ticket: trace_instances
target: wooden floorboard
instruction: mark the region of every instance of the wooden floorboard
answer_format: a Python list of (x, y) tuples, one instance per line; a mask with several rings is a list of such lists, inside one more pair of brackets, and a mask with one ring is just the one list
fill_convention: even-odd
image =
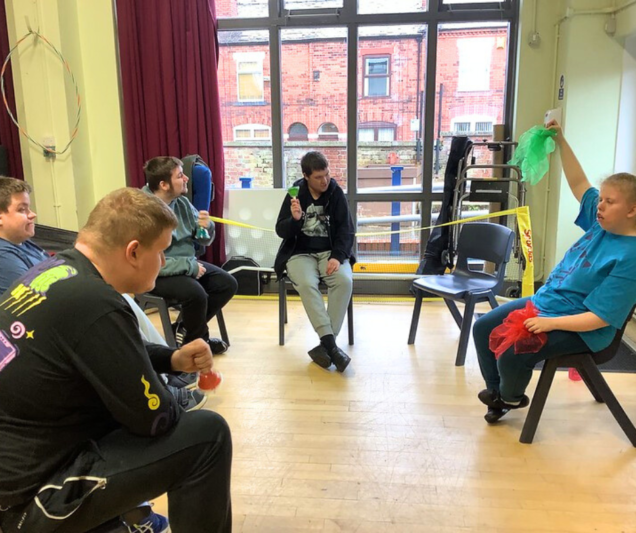
[[(232, 429), (234, 446), (232, 489), (235, 532), (413, 533), (636, 532), (636, 453), (605, 406), (595, 402), (582, 383), (569, 381), (566, 372), (558, 372), (533, 445), (518, 442), (527, 409), (508, 414), (497, 426), (488, 426), (483, 419), (485, 408), (475, 397), (483, 385), (472, 343), (464, 367), (453, 366), (459, 331), (442, 303), (424, 303), (415, 346), (407, 346), (412, 303), (355, 303), (355, 346), (347, 348), (346, 323), (338, 341), (353, 359), (345, 375), (319, 369), (305, 353), (318, 343), (299, 301), (290, 301), (286, 346), (278, 346), (277, 301), (233, 301), (223, 310), (232, 346), (226, 355), (215, 358), (215, 365), (224, 375), (224, 384), (205, 406), (223, 415)], [(636, 419), (636, 374), (606, 374), (606, 378), (628, 414)], [(166, 499), (156, 501), (157, 511), (166, 512)], [(533, 392), (538, 376), (536, 371), (528, 393)]]

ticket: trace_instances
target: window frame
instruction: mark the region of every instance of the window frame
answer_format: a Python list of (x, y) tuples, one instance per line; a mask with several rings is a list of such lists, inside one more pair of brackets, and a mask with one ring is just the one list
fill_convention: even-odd
[[(370, 141), (360, 140), (358, 135), (358, 142), (395, 142), (396, 140), (397, 125), (393, 123), (382, 121), (371, 121), (373, 122), (359, 123), (358, 126), (358, 132), (361, 130), (373, 130), (374, 134), (374, 140)], [(378, 141), (380, 129), (393, 129), (393, 139), (390, 141)]]
[[(317, 131), (317, 140), (334, 141), (338, 141), (340, 133), (339, 128), (332, 122), (323, 122), (319, 127)], [(321, 131), (326, 125), (330, 125), (334, 127), (336, 131), (334, 132), (325, 132)]]
[[(264, 70), (264, 65), (265, 53), (261, 52), (246, 52), (242, 53), (235, 53), (233, 58), (236, 64), (237, 94), (237, 102), (244, 104), (262, 104), (265, 100), (265, 89), (264, 85), (265, 81)], [(261, 98), (241, 98), (241, 76), (246, 74), (260, 74), (260, 82)], [(249, 70), (245, 71), (241, 70), (240, 65), (247, 63), (257, 63), (257, 68), (253, 70)]]
[(511, 3), (514, 0), (507, 0), (488, 2), (471, 2), (452, 4), (454, 3), (445, 3), (444, 0), (438, 0), (438, 12), (458, 12), (475, 10), (488, 11), (504, 11), (509, 10), (513, 7)]
[[(287, 136), (288, 134), (287, 140), (292, 142), (297, 141), (309, 141), (309, 131), (307, 127), (303, 122), (296, 121), (291, 123), (287, 130)], [(300, 125), (304, 127), (304, 136), (297, 134), (291, 132), (292, 126)]]
[[(271, 127), (261, 124), (248, 123), (244, 124), (241, 124), (233, 127), (233, 142), (240, 142), (263, 141), (271, 141), (272, 137)], [(237, 130), (248, 130), (251, 132), (251, 136), (248, 138), (237, 138)], [(255, 131), (268, 131), (269, 134), (267, 138), (263, 137), (255, 137)]]
[[(363, 88), (362, 95), (363, 98), (390, 98), (391, 94), (391, 54), (363, 54), (362, 59)], [(367, 74), (367, 61), (370, 59), (386, 59), (387, 65), (387, 74)], [(369, 87), (368, 80), (373, 79), (380, 79), (385, 77), (386, 81), (386, 94), (380, 95), (369, 95), (368, 92)]]

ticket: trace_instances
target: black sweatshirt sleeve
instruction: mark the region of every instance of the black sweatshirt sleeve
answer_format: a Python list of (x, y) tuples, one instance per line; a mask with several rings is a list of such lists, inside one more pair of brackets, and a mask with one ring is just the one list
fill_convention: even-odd
[(171, 358), (176, 349), (163, 345), (146, 342), (144, 342), (144, 345), (153, 367), (156, 372), (164, 374), (170, 373), (174, 373), (171, 364)]
[(355, 234), (355, 229), (346, 198), (342, 189), (338, 188), (334, 191), (332, 199), (334, 206), (333, 214), (334, 218), (333, 223), (335, 231), (330, 258), (335, 258), (342, 264), (350, 257), (352, 252)]
[[(134, 434), (144, 436), (157, 436), (166, 432), (176, 424), (181, 410), (174, 398), (168, 391), (153, 367), (135, 322), (125, 310), (116, 310), (102, 316), (89, 327), (73, 352), (74, 364), (81, 374), (93, 387), (115, 420)], [(163, 366), (167, 352), (163, 350), (162, 354), (156, 354), (158, 366)]]
[(303, 223), (303, 219), (296, 221), (291, 214), (291, 196), (287, 194), (282, 204), (278, 217), (276, 225), (276, 234), (283, 239), (290, 239), (296, 237), (302, 229)]

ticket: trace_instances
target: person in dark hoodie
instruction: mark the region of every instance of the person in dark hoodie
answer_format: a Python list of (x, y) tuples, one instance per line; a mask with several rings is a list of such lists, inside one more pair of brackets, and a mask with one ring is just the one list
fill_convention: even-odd
[[(320, 344), (308, 352), (315, 364), (327, 369), (333, 364), (339, 372), (344, 372), (350, 362), (350, 357), (336, 345), (336, 338), (341, 328), (352, 292), (352, 264), (356, 262), (353, 255), (354, 227), (347, 201), (343, 191), (334, 179), (330, 177), (327, 158), (321, 153), (313, 151), (305, 154), (301, 160), (303, 178), (293, 184), (299, 187), (298, 197), (293, 198), (288, 194), (283, 201), (276, 225), (276, 232), (283, 239), (275, 261), (275, 269), (278, 277), (286, 273), (300, 297), (312, 325), (320, 339)], [(326, 309), (319, 288), (321, 280), (328, 286), (328, 308)]]
[(36, 214), (31, 209), (30, 195), (31, 191), (30, 187), (26, 182), (10, 177), (0, 177), (0, 294), (4, 293), (14, 281), (30, 268), (48, 258), (47, 254), (38, 246), (30, 240), (34, 235)]

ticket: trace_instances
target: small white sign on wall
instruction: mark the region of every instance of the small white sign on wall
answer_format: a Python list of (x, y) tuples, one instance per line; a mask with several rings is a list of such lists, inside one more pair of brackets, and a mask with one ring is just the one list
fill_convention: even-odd
[(562, 74), (560, 77), (559, 83), (558, 96), (558, 100), (562, 101), (564, 99), (565, 81), (565, 76)]

